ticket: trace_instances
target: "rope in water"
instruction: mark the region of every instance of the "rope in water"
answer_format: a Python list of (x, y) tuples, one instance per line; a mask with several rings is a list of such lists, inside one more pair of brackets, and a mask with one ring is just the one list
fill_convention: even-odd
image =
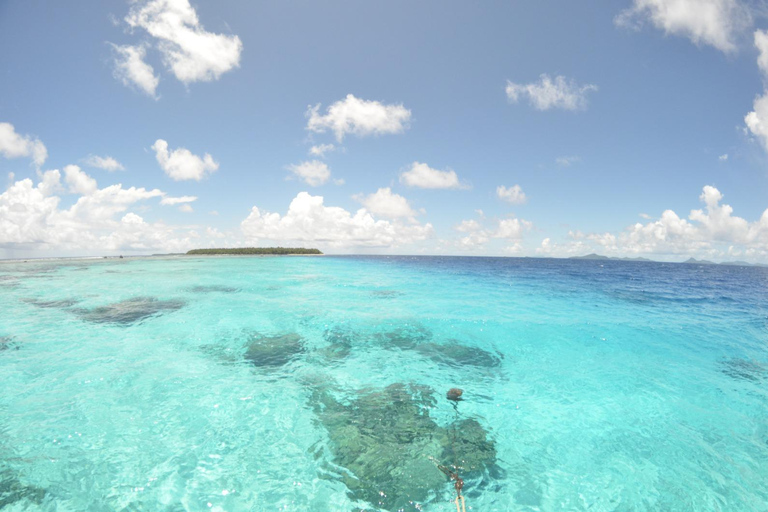
[(456, 426), (459, 420), (458, 403), (461, 399), (463, 392), (460, 388), (451, 388), (448, 392), (446, 398), (451, 401), (455, 412), (455, 418), (450, 437), (451, 445), (451, 450), (454, 458), (453, 471), (446, 467), (438, 464), (438, 468), (451, 480), (454, 481), (454, 488), (457, 493), (456, 499), (454, 501), (457, 512), (466, 512), (466, 503), (462, 491), (464, 483), (459, 474), (459, 467), (455, 448), (456, 430)]
[(454, 486), (457, 493), (457, 497), (454, 501), (458, 512), (466, 512), (466, 508), (465, 499), (461, 493), (464, 484), (463, 480), (459, 476), (458, 471), (458, 467), (454, 466), (457, 471), (452, 471), (446, 467), (438, 464), (438, 468), (446, 474), (450, 479), (455, 481)]

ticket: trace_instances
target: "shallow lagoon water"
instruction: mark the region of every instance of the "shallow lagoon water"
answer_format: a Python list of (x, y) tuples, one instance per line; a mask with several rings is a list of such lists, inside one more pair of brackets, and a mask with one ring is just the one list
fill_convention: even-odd
[[(471, 510), (710, 511), (763, 511), (768, 498), (768, 269), (670, 264), (521, 259), (375, 257), (178, 258), (0, 263), (0, 300), (0, 507), (3, 511), (274, 510), (454, 510), (452, 484), (432, 470), (436, 463), (466, 465), (464, 495)], [(444, 393), (455, 385), (465, 390), (456, 413)]]

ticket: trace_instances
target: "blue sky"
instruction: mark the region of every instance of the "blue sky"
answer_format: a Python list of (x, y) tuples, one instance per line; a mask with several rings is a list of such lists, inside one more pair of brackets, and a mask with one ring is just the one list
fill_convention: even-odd
[[(224, 245), (315, 245), (327, 252), (563, 256), (589, 253), (680, 260), (692, 256), (721, 260), (768, 261), (768, 197), (768, 100), (761, 104), (768, 70), (768, 21), (757, 5), (733, 0), (630, 0), (618, 2), (274, 2), (147, 0), (135, 2), (107, 1), (73, 5), (59, 2), (0, 2), (0, 214), (0, 257), (158, 253)], [(111, 157), (123, 170), (100, 169), (96, 157)], [(322, 156), (310, 154), (310, 148), (333, 144)]]

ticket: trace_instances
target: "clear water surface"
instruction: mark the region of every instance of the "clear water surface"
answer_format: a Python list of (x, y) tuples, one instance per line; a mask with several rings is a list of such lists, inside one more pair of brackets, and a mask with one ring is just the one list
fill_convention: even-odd
[[(378, 257), (171, 257), (167, 258), (0, 262), (0, 507), (4, 511), (37, 510), (54, 511), (455, 510), (453, 485), (436, 467), (458, 465), (469, 511), (768, 511), (768, 269), (673, 264), (525, 259)], [(444, 396), (449, 387), (462, 387), (465, 399), (455, 407)]]

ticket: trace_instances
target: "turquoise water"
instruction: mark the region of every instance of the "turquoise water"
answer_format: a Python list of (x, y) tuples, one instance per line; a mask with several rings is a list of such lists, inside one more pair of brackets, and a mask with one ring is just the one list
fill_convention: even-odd
[[(176, 258), (0, 263), (0, 507), (3, 511), (352, 510), (455, 510), (453, 485), (436, 466), (458, 466), (469, 511), (585, 510), (596, 511), (764, 511), (768, 509), (768, 277), (767, 269), (667, 264), (524, 259), (356, 257)], [(455, 405), (444, 396), (449, 387), (462, 387), (464, 400)]]

